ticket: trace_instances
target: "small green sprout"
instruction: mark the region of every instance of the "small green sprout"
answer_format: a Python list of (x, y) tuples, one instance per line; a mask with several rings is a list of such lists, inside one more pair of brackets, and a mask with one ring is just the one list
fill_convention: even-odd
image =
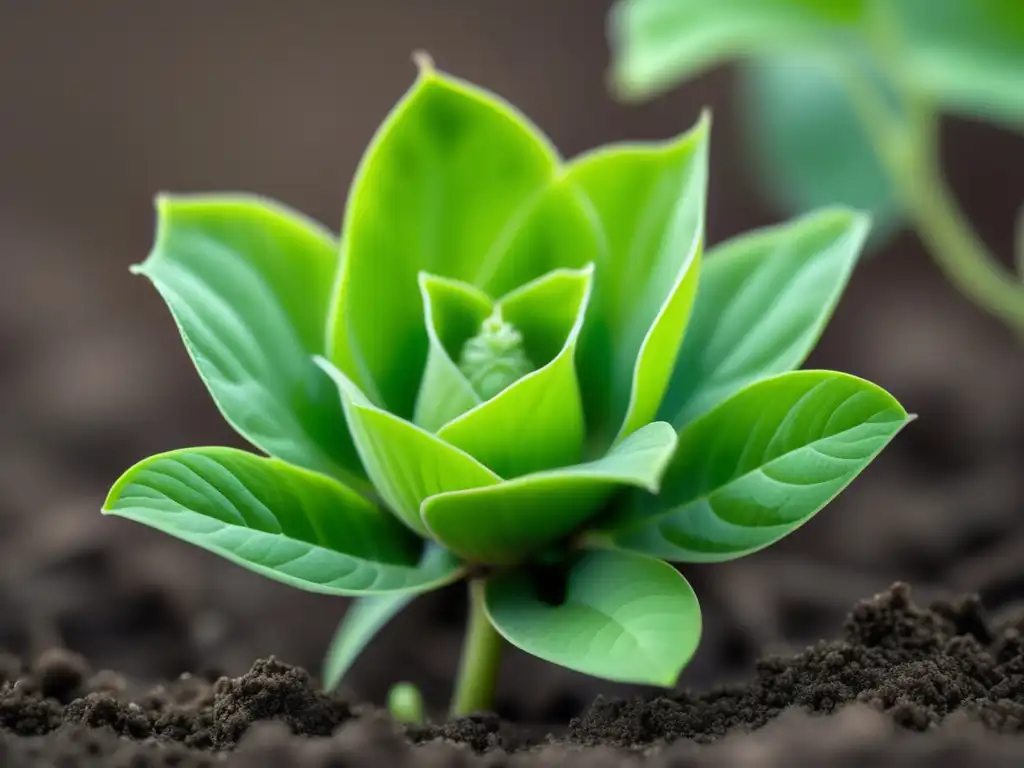
[[(501, 653), (507, 642), (554, 664), (613, 681), (672, 686), (698, 646), (702, 622), (697, 597), (672, 563), (715, 563), (757, 552), (803, 525), (856, 477), (911, 418), (890, 394), (861, 378), (830, 371), (800, 370), (838, 301), (870, 228), (866, 215), (836, 207), (736, 238), (704, 255), (709, 119), (669, 142), (613, 144), (565, 161), (535, 126), (496, 95), (423, 65), (415, 83), (383, 123), (362, 160), (349, 197), (340, 237), (280, 204), (244, 195), (161, 196), (155, 247), (136, 271), (150, 279), (166, 302), (198, 372), (226, 420), (264, 456), (227, 447), (188, 448), (152, 456), (129, 469), (111, 489), (103, 511), (143, 523), (298, 589), (353, 598), (324, 663), (324, 686), (332, 689), (378, 631), (416, 596), (463, 579), (469, 586), (469, 622), (450, 712), (456, 715), (492, 708)], [(402, 718), (421, 706), (404, 687), (389, 697)]]
[(400, 682), (391, 687), (388, 694), (387, 707), (392, 716), (399, 722), (414, 725), (421, 725), (425, 723), (425, 710), (421, 692), (414, 684), (407, 682)]

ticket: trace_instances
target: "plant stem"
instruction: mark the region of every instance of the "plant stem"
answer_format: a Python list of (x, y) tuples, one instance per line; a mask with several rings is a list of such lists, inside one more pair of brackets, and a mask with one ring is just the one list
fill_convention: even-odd
[[(939, 117), (935, 107), (911, 85), (902, 81), (897, 65), (885, 67), (889, 82), (898, 92), (906, 114), (895, 114), (870, 85), (851, 71), (846, 73), (846, 84), (853, 104), (865, 128), (906, 212), (933, 259), (948, 279), (962, 294), (1009, 326), (1024, 338), (1024, 284), (993, 255), (972, 227), (948, 186), (941, 169), (938, 137)], [(878, 54), (884, 67), (893, 43), (890, 29), (878, 26)]]
[(485, 611), (484, 581), (479, 578), (469, 581), (469, 619), (463, 647), (461, 663), (451, 710), (452, 716), (462, 716), (477, 712), (492, 710), (503, 642), (502, 638), (492, 625)]

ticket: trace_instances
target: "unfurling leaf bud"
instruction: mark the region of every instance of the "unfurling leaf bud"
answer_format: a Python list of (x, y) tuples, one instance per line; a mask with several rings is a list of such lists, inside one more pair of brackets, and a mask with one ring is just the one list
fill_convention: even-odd
[(511, 324), (503, 320), (500, 309), (496, 307), (491, 315), (482, 323), (480, 332), (465, 343), (458, 366), (479, 396), (485, 401), (490, 399), (515, 382), (535, 369), (525, 352), (522, 341), (522, 334)]

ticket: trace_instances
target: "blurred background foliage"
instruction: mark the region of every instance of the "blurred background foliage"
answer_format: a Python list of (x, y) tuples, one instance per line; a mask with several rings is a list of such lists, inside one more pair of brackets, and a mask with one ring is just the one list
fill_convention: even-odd
[(655, 96), (717, 65), (739, 61), (737, 91), (744, 148), (764, 190), (786, 211), (799, 213), (824, 204), (844, 203), (873, 213), (876, 247), (904, 225), (916, 228), (938, 264), (961, 292), (1020, 332), (1024, 332), (1024, 272), (1015, 273), (979, 239), (944, 183), (936, 139), (940, 115), (947, 114), (983, 121), (1017, 133), (1024, 129), (1024, 3), (1012, 0), (620, 0), (610, 14), (608, 31), (614, 54), (610, 83), (622, 98), (635, 101)]

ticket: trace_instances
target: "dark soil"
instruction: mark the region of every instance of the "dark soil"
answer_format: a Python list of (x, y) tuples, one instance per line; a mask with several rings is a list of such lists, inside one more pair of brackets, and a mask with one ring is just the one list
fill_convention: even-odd
[(488, 714), (419, 728), (402, 728), (381, 711), (324, 694), (305, 671), (272, 658), (257, 661), (245, 675), (212, 681), (189, 676), (145, 691), (118, 674), (91, 671), (85, 659), (68, 651), (48, 650), (25, 670), (14, 656), (0, 656), (0, 763), (4, 768), (114, 766), (275, 766), (483, 766), (516, 765), (786, 766), (795, 764), (858, 765), (875, 758), (897, 766), (974, 764), (1009, 765), (1024, 758), (1024, 614), (994, 622), (986, 616), (976, 595), (920, 608), (911, 600), (909, 587), (901, 584), (853, 607), (839, 640), (823, 641), (795, 655), (763, 658), (752, 681), (707, 692), (621, 699), (599, 697), (581, 717), (543, 729), (524, 727)]

